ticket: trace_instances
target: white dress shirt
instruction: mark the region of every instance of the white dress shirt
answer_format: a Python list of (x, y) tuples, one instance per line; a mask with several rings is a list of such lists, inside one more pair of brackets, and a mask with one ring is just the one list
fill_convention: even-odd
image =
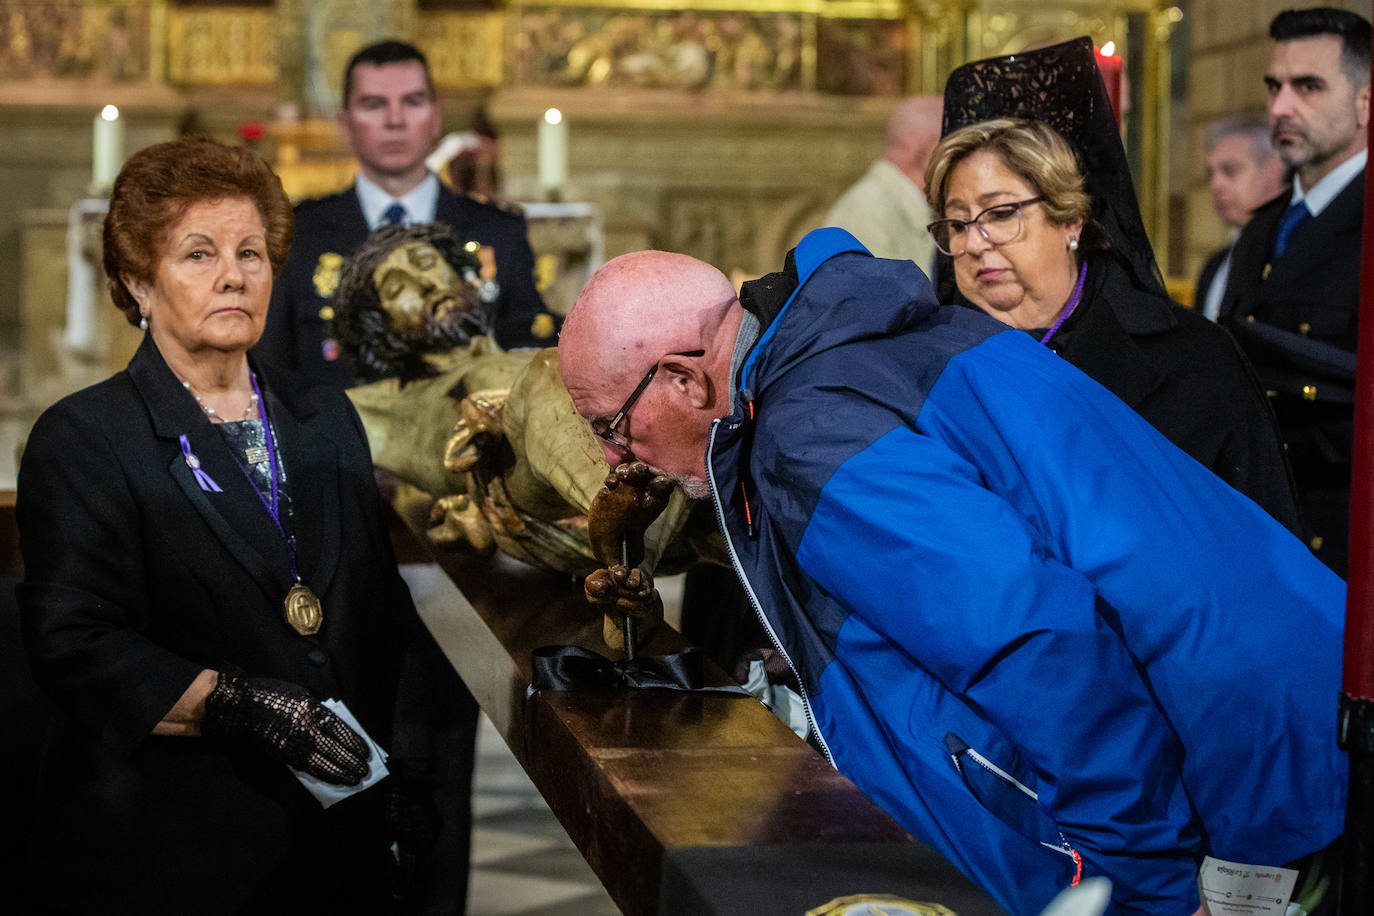
[(414, 188), (399, 198), (394, 198), (360, 172), (356, 176), (355, 187), (365, 219), (370, 229), (374, 230), (388, 224), (384, 214), (392, 204), (399, 204), (406, 210), (405, 225), (433, 222), (439, 194), (439, 179), (431, 172)]

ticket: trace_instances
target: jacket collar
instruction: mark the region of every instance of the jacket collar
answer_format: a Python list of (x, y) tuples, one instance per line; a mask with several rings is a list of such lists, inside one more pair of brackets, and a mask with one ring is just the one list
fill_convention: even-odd
[[(1273, 260), (1270, 276), (1277, 275), (1277, 282), (1284, 283), (1298, 278), (1294, 275), (1311, 270), (1313, 265), (1321, 264), (1342, 249), (1334, 244), (1337, 237), (1350, 232), (1359, 233), (1362, 223), (1364, 196), (1364, 172), (1362, 169), (1327, 205), (1320, 214), (1308, 220), (1301, 230), (1294, 234), (1282, 258)], [(1272, 245), (1273, 235), (1271, 231), (1265, 250), (1266, 257)]]
[(1117, 321), (1122, 329), (1129, 335), (1147, 335), (1167, 332), (1178, 324), (1171, 301), (1160, 295), (1140, 289), (1132, 283), (1129, 272), (1112, 252), (1105, 252), (1090, 260), (1090, 273), (1096, 274), (1095, 298), (1109, 303)]
[[(166, 364), (149, 333), (126, 369), (148, 412), (156, 436), (167, 443), (167, 469), (187, 499), (225, 547), (227, 552), (271, 595), (283, 596), (293, 581), (289, 552), (282, 536), (248, 477), (224, 440)], [(296, 566), (304, 582), (318, 594), (323, 594), (337, 566), (339, 546), (339, 461), (337, 448), (312, 420), (317, 410), (301, 385), (272, 386), (254, 363), (266, 410), (286, 467), (292, 500), (297, 548)], [(182, 449), (182, 435), (207, 476), (220, 487), (220, 493), (203, 490)]]
[(812, 231), (787, 255), (783, 270), (743, 284), (740, 297), (741, 305), (759, 319), (763, 332), (740, 371), (739, 387), (749, 390), (753, 382), (753, 370), (757, 359), (774, 335), (780, 323), (778, 319), (794, 301), (798, 292), (821, 265), (837, 255), (853, 252), (869, 255), (868, 251), (852, 234), (840, 228), (830, 227)]

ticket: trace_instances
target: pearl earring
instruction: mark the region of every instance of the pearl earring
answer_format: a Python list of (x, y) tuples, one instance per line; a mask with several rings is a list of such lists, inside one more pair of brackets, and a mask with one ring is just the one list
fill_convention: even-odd
[(149, 323), (147, 315), (142, 315), (139, 324), (140, 329), (145, 331), (149, 328)]
[(1068, 247), (1070, 251), (1077, 251), (1079, 247), (1079, 242), (1077, 237), (1070, 237), (1068, 243)]

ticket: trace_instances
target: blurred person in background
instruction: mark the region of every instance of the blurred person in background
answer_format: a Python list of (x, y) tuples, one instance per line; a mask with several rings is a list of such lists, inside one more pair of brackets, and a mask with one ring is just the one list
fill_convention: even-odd
[(1231, 234), (1227, 243), (1209, 257), (1202, 268), (1195, 288), (1194, 308), (1212, 321), (1217, 320), (1230, 272), (1230, 256), (1239, 232), (1249, 221), (1256, 210), (1284, 190), (1286, 167), (1271, 143), (1269, 126), (1263, 120), (1245, 116), (1233, 116), (1217, 122), (1207, 130), (1207, 175), (1213, 210)]
[(845, 228), (858, 238), (878, 257), (913, 260), (924, 272), (930, 273), (936, 252), (925, 225), (933, 218), (924, 196), (925, 174), (931, 152), (940, 137), (941, 100), (940, 96), (915, 96), (896, 105), (888, 121), (883, 157), (872, 163), (866, 173), (837, 199), (827, 214), (825, 224)]

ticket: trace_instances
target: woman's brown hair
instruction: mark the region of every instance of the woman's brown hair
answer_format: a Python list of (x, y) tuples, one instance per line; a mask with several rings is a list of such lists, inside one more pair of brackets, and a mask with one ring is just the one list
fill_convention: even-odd
[(150, 283), (154, 280), (161, 249), (167, 232), (191, 205), (199, 202), (243, 198), (254, 201), (266, 229), (267, 254), (275, 277), (289, 254), (294, 225), (290, 203), (275, 172), (255, 153), (243, 147), (230, 146), (207, 137), (194, 137), (152, 145), (134, 154), (124, 165), (114, 183), (103, 233), (103, 263), (111, 298), (132, 325), (140, 324), (139, 306), (122, 282), (125, 277)]

